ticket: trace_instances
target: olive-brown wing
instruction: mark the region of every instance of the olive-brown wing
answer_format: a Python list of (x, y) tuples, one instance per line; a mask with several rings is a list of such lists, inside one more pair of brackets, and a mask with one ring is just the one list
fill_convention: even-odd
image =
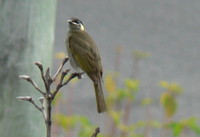
[[(74, 37), (70, 37), (72, 38), (69, 38), (69, 49), (72, 54), (72, 55), (74, 59), (79, 65), (84, 72), (94, 81), (96, 80), (95, 76), (100, 75), (98, 74), (102, 75), (102, 71), (101, 60), (97, 49), (94, 43), (90, 43), (82, 39)], [(94, 45), (91, 45), (92, 44)]]

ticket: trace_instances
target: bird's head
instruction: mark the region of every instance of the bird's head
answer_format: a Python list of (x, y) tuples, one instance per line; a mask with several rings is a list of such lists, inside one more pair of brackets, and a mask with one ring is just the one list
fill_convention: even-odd
[(69, 26), (69, 30), (77, 30), (84, 31), (84, 27), (82, 21), (77, 18), (70, 18), (72, 19), (68, 20)]

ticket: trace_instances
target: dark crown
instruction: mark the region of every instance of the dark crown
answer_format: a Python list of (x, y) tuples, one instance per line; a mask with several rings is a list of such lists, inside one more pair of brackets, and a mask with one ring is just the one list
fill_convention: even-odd
[(71, 18), (71, 21), (77, 23), (78, 24), (82, 24), (83, 25), (82, 21), (80, 19), (76, 18)]

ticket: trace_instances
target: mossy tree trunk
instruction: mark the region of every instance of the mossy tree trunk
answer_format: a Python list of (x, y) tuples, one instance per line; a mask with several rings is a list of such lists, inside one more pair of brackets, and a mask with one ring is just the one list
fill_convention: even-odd
[(39, 111), (34, 108), (30, 103), (16, 101), (16, 96), (22, 96), (31, 95), (36, 101), (39, 94), (33, 88), (30, 84), (18, 78), (19, 74), (24, 74), (29, 75), (38, 83), (39, 87), (41, 82), (39, 72), (36, 67), (32, 66), (34, 61), (40, 61), (43, 65), (47, 66), (51, 66), (52, 53), (54, 37), (55, 9), (56, 9), (56, 0), (0, 0), (0, 136), (5, 137), (45, 137), (45, 126), (42, 115)]

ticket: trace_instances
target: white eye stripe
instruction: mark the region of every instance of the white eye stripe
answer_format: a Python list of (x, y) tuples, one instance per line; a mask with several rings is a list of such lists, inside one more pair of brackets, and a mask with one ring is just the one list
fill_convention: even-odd
[(72, 24), (76, 25), (80, 25), (78, 23), (74, 22), (72, 22)]

